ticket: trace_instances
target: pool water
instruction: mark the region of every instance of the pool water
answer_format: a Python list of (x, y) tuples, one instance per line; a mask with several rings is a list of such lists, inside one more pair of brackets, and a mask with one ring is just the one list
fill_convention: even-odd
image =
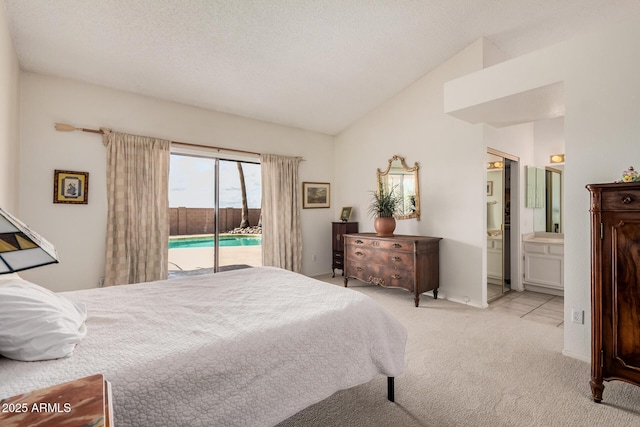
[[(169, 249), (180, 248), (191, 248), (214, 247), (214, 237), (210, 235), (205, 236), (180, 238), (173, 238), (169, 240)], [(257, 246), (261, 245), (262, 237), (261, 235), (221, 235), (219, 238), (219, 247), (232, 246)]]

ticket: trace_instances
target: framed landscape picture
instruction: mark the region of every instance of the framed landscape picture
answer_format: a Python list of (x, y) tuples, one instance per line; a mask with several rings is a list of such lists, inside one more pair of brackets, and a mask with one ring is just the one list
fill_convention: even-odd
[(330, 208), (330, 183), (307, 182), (303, 182), (303, 209), (312, 208)]
[(88, 204), (88, 188), (89, 172), (76, 172), (72, 171), (54, 170), (54, 203), (81, 204)]

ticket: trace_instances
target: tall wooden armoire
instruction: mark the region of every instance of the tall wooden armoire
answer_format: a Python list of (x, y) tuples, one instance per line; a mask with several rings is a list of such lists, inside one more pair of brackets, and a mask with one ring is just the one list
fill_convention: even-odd
[(636, 385), (640, 385), (640, 183), (614, 183), (610, 184), (594, 184), (586, 186), (591, 194), (591, 268), (592, 332), (591, 377), (590, 385), (594, 401), (601, 402), (604, 388), (603, 381), (620, 380)]

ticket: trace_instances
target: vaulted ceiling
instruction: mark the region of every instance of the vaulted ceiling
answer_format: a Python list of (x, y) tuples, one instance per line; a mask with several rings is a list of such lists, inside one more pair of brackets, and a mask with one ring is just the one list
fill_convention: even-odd
[(640, 13), (640, 0), (235, 0), (4, 0), (11, 32), (22, 69), (80, 80), (113, 88), (256, 119), (335, 135), (359, 118), (479, 38), (484, 37), (509, 56), (514, 57), (567, 39), (595, 28), (611, 24)]

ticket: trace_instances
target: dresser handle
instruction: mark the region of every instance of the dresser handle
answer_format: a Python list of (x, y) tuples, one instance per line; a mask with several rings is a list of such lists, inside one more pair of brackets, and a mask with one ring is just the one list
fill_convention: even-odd
[(363, 268), (361, 267), (356, 267), (356, 271), (361, 272), (363, 271)]
[(375, 276), (369, 276), (368, 280), (369, 282), (379, 286), (384, 286), (385, 284), (385, 282), (383, 278), (373, 277)]
[(364, 256), (364, 253), (360, 252), (361, 251), (356, 251), (355, 254), (357, 256)]
[(623, 204), (630, 204), (633, 200), (633, 198), (631, 196), (627, 195), (625, 196), (623, 196), (622, 201)]
[(397, 256), (393, 256), (395, 257), (392, 257), (392, 260), (396, 262), (402, 261), (401, 260), (401, 258)]
[(355, 243), (358, 244), (362, 244), (363, 242), (364, 241), (357, 239), (359, 240), (355, 240)]
[(393, 245), (394, 248), (401, 248), (402, 246), (401, 244), (395, 243)]
[(401, 279), (401, 277), (402, 276), (395, 274), (390, 277), (393, 279)]
[(379, 246), (379, 242), (377, 241), (372, 241), (371, 245), (376, 247)]

